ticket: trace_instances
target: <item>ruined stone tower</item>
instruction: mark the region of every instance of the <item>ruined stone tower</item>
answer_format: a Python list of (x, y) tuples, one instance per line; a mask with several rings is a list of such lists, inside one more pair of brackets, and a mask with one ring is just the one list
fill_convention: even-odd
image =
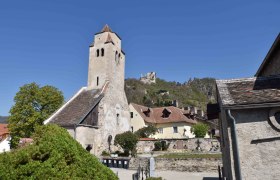
[(87, 87), (82, 88), (65, 104), (54, 114), (43, 123), (55, 123), (67, 129), (74, 139), (75, 139), (85, 148), (95, 155), (99, 155), (103, 151), (115, 150), (114, 149), (113, 143), (115, 135), (130, 130), (130, 115), (126, 95), (124, 89), (125, 57), (125, 55), (121, 48), (121, 39), (116, 33), (112, 31), (107, 24), (100, 32), (95, 34), (94, 39), (89, 48), (89, 57), (88, 80)]

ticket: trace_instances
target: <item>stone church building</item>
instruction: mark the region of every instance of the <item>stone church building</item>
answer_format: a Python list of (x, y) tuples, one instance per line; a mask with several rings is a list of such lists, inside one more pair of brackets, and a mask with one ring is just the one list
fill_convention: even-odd
[(280, 179), (280, 170), (279, 166), (280, 156), (280, 72), (280, 34), (279, 34), (258, 70), (255, 77), (225, 80), (217, 80), (217, 98), (220, 110), (219, 114), (221, 130), (220, 132), (221, 138), (221, 147), (223, 155), (223, 177), (230, 180), (236, 179), (261, 180), (267, 179), (272, 180)]
[(67, 102), (49, 118), (43, 124), (54, 123), (66, 128), (73, 138), (79, 142), (82, 146), (93, 154), (100, 155), (103, 150), (111, 150), (113, 147), (113, 143), (115, 135), (130, 130), (130, 115), (126, 95), (124, 89), (125, 63), (125, 54), (121, 47), (121, 38), (116, 33), (112, 31), (107, 24), (100, 32), (95, 34), (94, 41), (89, 48), (89, 57), (88, 80), (87, 87), (83, 87)]

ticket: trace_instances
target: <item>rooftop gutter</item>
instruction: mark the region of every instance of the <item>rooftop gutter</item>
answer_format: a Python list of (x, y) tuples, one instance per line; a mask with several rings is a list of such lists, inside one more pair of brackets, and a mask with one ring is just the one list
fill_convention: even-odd
[(236, 180), (242, 180), (240, 165), (240, 161), (239, 152), (238, 144), (236, 132), (236, 123), (235, 119), (231, 114), (230, 110), (228, 109), (227, 108), (226, 113), (230, 120), (232, 124), (231, 132), (232, 146), (233, 156), (234, 160), (234, 164), (235, 174)]
[(260, 108), (276, 107), (279, 107), (280, 106), (280, 102), (273, 102), (275, 103), (271, 102), (273, 103), (267, 103), (255, 104), (251, 104), (235, 105), (223, 105), (222, 107), (225, 109), (245, 109)]

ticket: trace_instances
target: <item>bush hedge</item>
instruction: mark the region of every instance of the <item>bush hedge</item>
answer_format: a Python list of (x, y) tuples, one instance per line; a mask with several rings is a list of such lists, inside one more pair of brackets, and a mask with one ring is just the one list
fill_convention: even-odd
[(104, 180), (108, 179), (113, 180), (118, 179), (116, 175), (111, 170), (100, 163), (97, 158), (88, 153), (81, 145), (72, 138), (66, 130), (55, 125), (47, 125), (43, 126), (37, 127), (32, 137), (34, 141), (33, 144), (15, 150), (11, 152), (0, 154), (0, 179), (89, 179)]

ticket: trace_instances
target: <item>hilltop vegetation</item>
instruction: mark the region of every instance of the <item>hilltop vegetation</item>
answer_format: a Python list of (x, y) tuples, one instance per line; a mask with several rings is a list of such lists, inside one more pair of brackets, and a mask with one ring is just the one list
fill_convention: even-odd
[(140, 80), (134, 79), (126, 79), (125, 84), (125, 89), (129, 104), (131, 102), (151, 107), (167, 106), (172, 105), (172, 100), (178, 100), (180, 107), (193, 106), (199, 107), (204, 110), (206, 109), (206, 104), (210, 102), (212, 103), (216, 101), (215, 98), (215, 79), (211, 78), (207, 78), (197, 79), (199, 78), (190, 79), (189, 81), (182, 84), (177, 82), (169, 82), (162, 79), (157, 78), (156, 84), (143, 84)]
[(0, 116), (0, 123), (7, 123), (8, 116)]

